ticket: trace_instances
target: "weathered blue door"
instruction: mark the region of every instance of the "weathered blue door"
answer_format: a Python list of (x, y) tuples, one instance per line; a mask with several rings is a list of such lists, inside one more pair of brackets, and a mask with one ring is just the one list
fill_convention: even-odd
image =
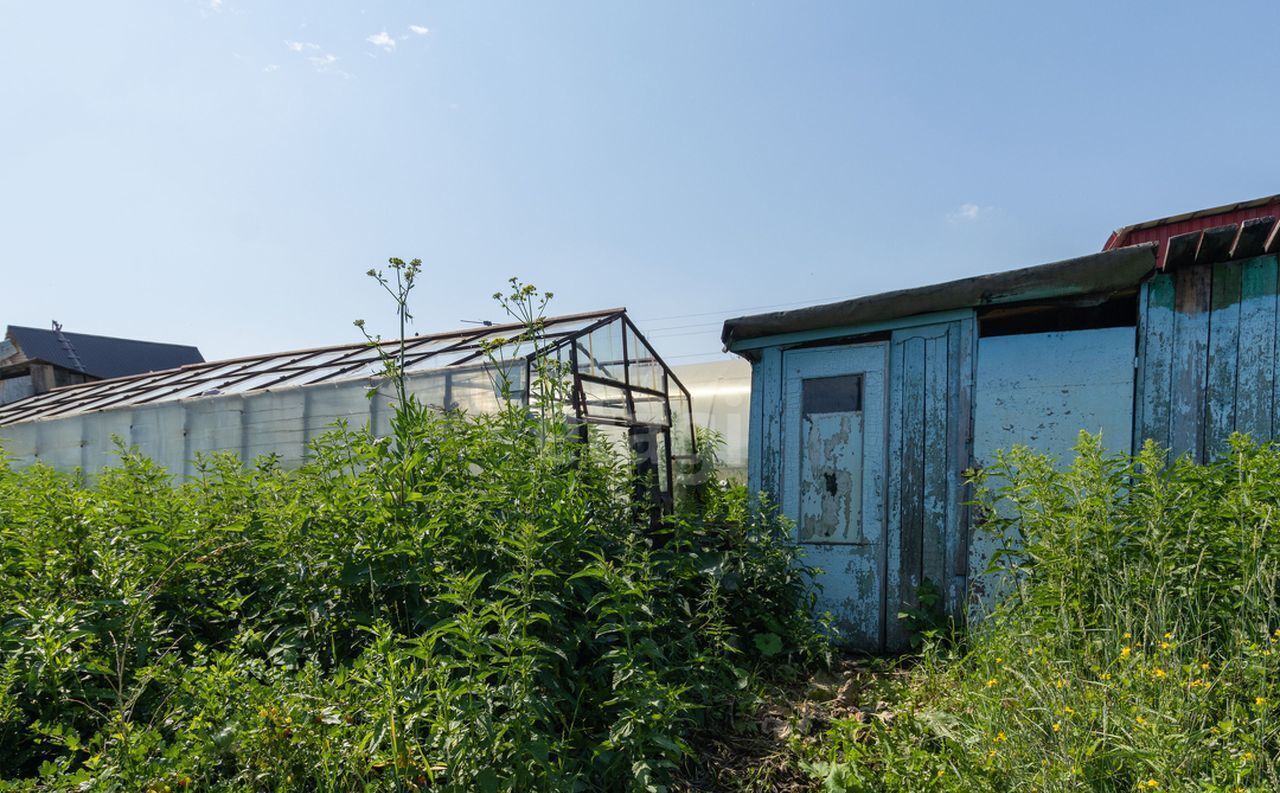
[(784, 513), (796, 524), (796, 539), (805, 549), (807, 562), (822, 569), (823, 594), (819, 607), (832, 613), (846, 643), (855, 648), (877, 653), (883, 649), (885, 621), (885, 372), (888, 344), (872, 344), (786, 351), (783, 355), (783, 467), (780, 498)]

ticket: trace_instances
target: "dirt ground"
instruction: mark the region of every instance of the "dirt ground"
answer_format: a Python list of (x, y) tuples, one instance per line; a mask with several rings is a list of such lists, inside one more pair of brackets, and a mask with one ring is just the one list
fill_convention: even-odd
[(731, 791), (806, 793), (822, 789), (820, 781), (804, 771), (799, 758), (805, 744), (815, 744), (834, 720), (890, 720), (894, 717), (890, 704), (882, 698), (890, 680), (907, 672), (900, 665), (850, 655), (836, 659), (831, 669), (818, 672), (808, 680), (771, 692), (754, 714), (738, 719), (734, 732), (703, 741), (697, 760), (691, 763), (673, 789), (682, 793), (727, 793)]

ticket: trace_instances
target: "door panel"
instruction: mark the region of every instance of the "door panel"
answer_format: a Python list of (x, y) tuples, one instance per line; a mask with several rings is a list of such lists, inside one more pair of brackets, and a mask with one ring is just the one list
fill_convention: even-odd
[(886, 343), (788, 351), (784, 355), (782, 508), (796, 526), (796, 540), (804, 547), (806, 561), (824, 571), (820, 579), (823, 589), (819, 607), (832, 613), (845, 642), (858, 649), (876, 652), (883, 648), (885, 543), (884, 539), (885, 367)]

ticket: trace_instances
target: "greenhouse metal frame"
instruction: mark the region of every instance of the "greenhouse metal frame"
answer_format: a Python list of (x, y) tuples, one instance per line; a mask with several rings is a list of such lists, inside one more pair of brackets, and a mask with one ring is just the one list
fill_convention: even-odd
[[(242, 407), (261, 394), (299, 394), (307, 406), (311, 393), (342, 391), (344, 403), (313, 418), (304, 436), (314, 438), (321, 419), (361, 418), (354, 394), (362, 397), (372, 388), (379, 392), (371, 402), (389, 400), (384, 358), (402, 361), (407, 389), (432, 406), (476, 412), (497, 409), (505, 397), (528, 404), (540, 360), (557, 361), (570, 389), (565, 419), (584, 428), (591, 425), (626, 431), (630, 448), (656, 466), (664, 502), (671, 503), (675, 465), (694, 462), (696, 451), (689, 392), (643, 336), (622, 308), (545, 318), (531, 329), (522, 323), (490, 324), (442, 333), (237, 358), (59, 388), (0, 406), (0, 442), (17, 463), (43, 461), (58, 467), (97, 468), (99, 450), (54, 454), (53, 444), (84, 449), (112, 436), (103, 429), (90, 426), (100, 416), (104, 425), (132, 430), (139, 412), (184, 406), (182, 420), (167, 420), (169, 435), (181, 431), (187, 456), (235, 444), (194, 441), (191, 412), (236, 411), (223, 403), (239, 398)], [(268, 439), (254, 444), (245, 440), (239, 450), (270, 451)], [(257, 430), (242, 414), (238, 431), (247, 438)], [(375, 432), (380, 422), (370, 419)]]

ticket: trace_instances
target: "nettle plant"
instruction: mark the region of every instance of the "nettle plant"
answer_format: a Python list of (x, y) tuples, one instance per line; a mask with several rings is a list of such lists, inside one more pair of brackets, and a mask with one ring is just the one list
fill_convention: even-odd
[[(341, 424), (315, 442), (303, 467), (285, 471), (269, 456), (247, 464), (225, 454), (200, 459), (195, 477), (182, 482), (132, 451), (93, 484), (41, 467), (0, 470), (0, 790), (445, 791), (662, 790), (689, 759), (700, 730), (723, 729), (762, 679), (793, 673), (824, 658), (825, 643), (810, 614), (811, 576), (797, 561), (785, 525), (738, 490), (713, 483), (655, 528), (630, 508), (630, 461), (566, 423), (563, 372), (554, 360), (534, 361), (530, 400), (517, 399), (511, 382), (495, 413), (475, 414), (426, 406), (414, 394), (402, 346), (366, 337), (386, 353), (384, 383), (396, 399), (389, 435)], [(549, 296), (515, 280), (498, 301), (524, 326), (515, 342), (491, 347), (491, 371), (502, 373), (515, 347), (534, 350)], [(393, 299), (402, 332), (422, 264), (392, 259), (390, 273), (373, 275)]]

